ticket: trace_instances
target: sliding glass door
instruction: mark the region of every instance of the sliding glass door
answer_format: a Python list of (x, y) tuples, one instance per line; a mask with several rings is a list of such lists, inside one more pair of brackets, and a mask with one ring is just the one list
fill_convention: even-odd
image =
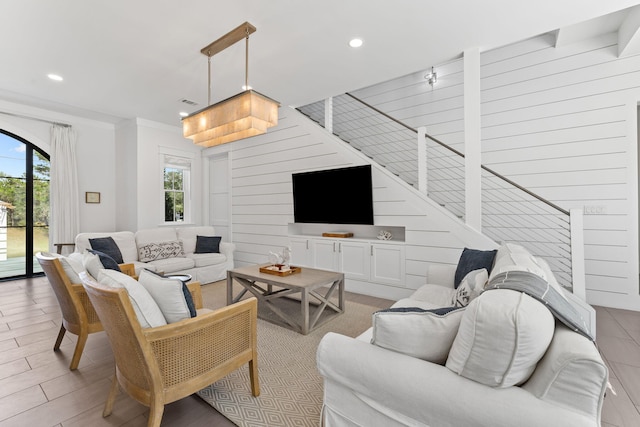
[(20, 137), (0, 129), (0, 279), (19, 277), (29, 277), (42, 272), (34, 256), (37, 251), (47, 251), (49, 247), (49, 173), (50, 167), (48, 155), (32, 144)]

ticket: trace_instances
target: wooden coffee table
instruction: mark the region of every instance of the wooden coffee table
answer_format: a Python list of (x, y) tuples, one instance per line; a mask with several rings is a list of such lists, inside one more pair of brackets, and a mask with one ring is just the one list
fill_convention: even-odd
[[(327, 308), (333, 311), (337, 315), (344, 312), (344, 273), (303, 267), (299, 273), (283, 276), (275, 275), (259, 272), (260, 265), (251, 265), (227, 271), (227, 304), (237, 303), (249, 290), (258, 300), (258, 305), (268, 308), (281, 322), (265, 316), (260, 316), (260, 310), (258, 316), (273, 323), (285, 325), (305, 335), (311, 331), (336, 316), (331, 316), (319, 322), (320, 317)], [(276, 300), (282, 298), (295, 298), (299, 293), (300, 312), (301, 316), (294, 316), (281, 309)], [(233, 279), (244, 288), (237, 295), (233, 297)], [(337, 305), (329, 299), (337, 292), (338, 301)], [(328, 291), (320, 293), (320, 289), (328, 286)]]

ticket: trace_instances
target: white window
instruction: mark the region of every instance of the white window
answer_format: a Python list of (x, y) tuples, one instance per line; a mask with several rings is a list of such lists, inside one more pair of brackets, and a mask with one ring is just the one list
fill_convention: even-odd
[(190, 186), (191, 159), (164, 155), (164, 162), (163, 170), (164, 192), (163, 202), (164, 210), (164, 222), (168, 223), (177, 222), (190, 222)]

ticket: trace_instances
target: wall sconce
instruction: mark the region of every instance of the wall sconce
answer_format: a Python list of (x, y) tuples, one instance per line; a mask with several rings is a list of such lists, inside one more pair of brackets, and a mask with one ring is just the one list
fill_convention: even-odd
[(434, 67), (432, 67), (431, 72), (424, 76), (426, 77), (424, 77), (428, 82), (428, 83), (432, 88), (432, 90), (434, 86), (437, 81), (437, 74), (434, 69)]

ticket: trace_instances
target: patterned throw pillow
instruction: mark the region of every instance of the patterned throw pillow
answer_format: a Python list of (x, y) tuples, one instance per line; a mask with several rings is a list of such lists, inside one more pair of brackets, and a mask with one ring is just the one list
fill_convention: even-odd
[(457, 289), (452, 302), (452, 306), (457, 307), (466, 307), (470, 301), (474, 299), (481, 294), (488, 280), (488, 273), (486, 269), (479, 269), (470, 272), (463, 278)]
[(166, 242), (152, 243), (142, 246), (138, 250), (138, 258), (140, 262), (146, 262), (169, 258), (184, 257), (183, 245), (181, 241), (168, 241)]

